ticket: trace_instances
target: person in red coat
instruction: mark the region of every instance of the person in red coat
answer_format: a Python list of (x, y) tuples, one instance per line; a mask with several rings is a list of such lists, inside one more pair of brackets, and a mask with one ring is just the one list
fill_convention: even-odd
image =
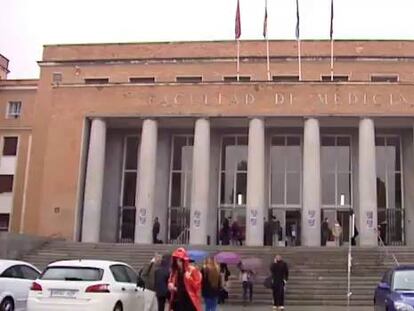
[(201, 291), (202, 275), (198, 269), (189, 263), (189, 258), (185, 249), (183, 248), (179, 248), (172, 253), (172, 262), (171, 271), (168, 283), (168, 288), (170, 291), (170, 311), (202, 311), (201, 296)]

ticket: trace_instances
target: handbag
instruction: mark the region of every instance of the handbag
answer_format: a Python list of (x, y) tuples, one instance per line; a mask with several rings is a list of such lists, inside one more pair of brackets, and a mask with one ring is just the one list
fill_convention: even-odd
[(263, 283), (264, 287), (268, 289), (271, 289), (273, 286), (273, 280), (272, 276), (267, 276), (269, 277), (266, 277)]

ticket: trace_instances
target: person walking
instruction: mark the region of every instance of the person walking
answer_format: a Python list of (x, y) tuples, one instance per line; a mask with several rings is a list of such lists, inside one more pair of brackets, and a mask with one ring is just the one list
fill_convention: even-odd
[(243, 304), (246, 305), (248, 300), (251, 304), (252, 303), (253, 297), (253, 291), (254, 273), (250, 270), (248, 270), (241, 268), (241, 273), (240, 277), (242, 282), (243, 294)]
[(169, 311), (202, 311), (201, 300), (201, 290), (202, 276), (199, 270), (190, 264), (187, 252), (184, 248), (177, 248), (172, 255), (172, 260), (171, 271), (168, 283), (168, 288), (170, 292), (170, 304)]
[(241, 235), (241, 229), (239, 224), (238, 223), (237, 219), (235, 219), (232, 224), (231, 226), (232, 244), (233, 245), (242, 245), (241, 240), (242, 239)]
[(152, 234), (153, 244), (157, 244), (161, 241), (158, 240), (158, 235), (160, 231), (160, 224), (158, 218), (159, 217), (155, 217), (153, 226), (152, 230)]
[(155, 291), (157, 299), (158, 305), (158, 311), (165, 311), (165, 304), (167, 299), (169, 295), (168, 287), (169, 273), (169, 264), (170, 264), (168, 255), (164, 255), (161, 260), (161, 262), (157, 269), (155, 271)]
[(220, 272), (221, 282), (222, 286), (221, 286), (218, 299), (218, 303), (220, 304), (224, 304), (226, 299), (228, 298), (228, 284), (229, 278), (231, 274), (226, 263), (220, 263)]
[(289, 276), (289, 272), (287, 263), (283, 261), (281, 255), (276, 255), (274, 261), (271, 266), (270, 270), (272, 278), (272, 282), (273, 298), (274, 302), (273, 306), (273, 310), (284, 310), (284, 303), (285, 287)]
[(204, 299), (205, 305), (205, 311), (216, 311), (217, 309), (218, 299), (222, 285), (221, 280), (220, 269), (213, 257), (208, 257), (205, 262), (202, 269), (202, 295)]
[(142, 270), (142, 277), (145, 283), (145, 288), (154, 291), (155, 285), (154, 286), (155, 280), (155, 270), (157, 269), (161, 262), (162, 257), (161, 255), (156, 253), (152, 259), (151, 259), (150, 263), (145, 266)]
[(329, 241), (330, 235), (330, 231), (328, 218), (325, 218), (322, 224), (321, 229), (321, 244), (322, 246), (326, 246), (328, 239)]

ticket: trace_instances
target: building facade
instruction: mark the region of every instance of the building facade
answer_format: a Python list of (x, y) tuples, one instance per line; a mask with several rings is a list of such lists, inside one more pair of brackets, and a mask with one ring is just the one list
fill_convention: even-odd
[(236, 75), (235, 42), (212, 42), (62, 45), (45, 46), (39, 80), (0, 80), (0, 107), (5, 115), (0, 120), (2, 155), (0, 159), (0, 218), (3, 230), (91, 242), (153, 243), (152, 226), (156, 216), (161, 224), (160, 240), (171, 243), (210, 244), (220, 243), (220, 232), (224, 221), (237, 222), (246, 245), (263, 245), (265, 226), (274, 216), (280, 224), (279, 239), (283, 245), (321, 246), (321, 224), (327, 218), (331, 227), (337, 220), (342, 226), (344, 243), (349, 239), (349, 214), (355, 212), (358, 245), (376, 246), (379, 238), (389, 245), (414, 245), (414, 41), (338, 41), (335, 46), (335, 69), (333, 79), (330, 74), (330, 43), (325, 41), (305, 41), (302, 45), (302, 79), (298, 78), (296, 41), (270, 41), (270, 66), (272, 80), (268, 80), (265, 43), (261, 41), (242, 41), (240, 75)]

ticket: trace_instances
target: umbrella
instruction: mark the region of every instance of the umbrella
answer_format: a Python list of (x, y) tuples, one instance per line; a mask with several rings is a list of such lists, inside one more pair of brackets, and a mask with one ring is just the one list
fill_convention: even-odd
[(189, 259), (197, 263), (200, 263), (204, 261), (204, 259), (208, 257), (209, 253), (205, 251), (201, 250), (189, 250), (188, 253)]
[(247, 270), (250, 270), (255, 271), (262, 267), (263, 263), (261, 259), (260, 258), (252, 257), (250, 258), (248, 258), (242, 259), (242, 267)]
[(234, 264), (238, 264), (241, 262), (241, 258), (240, 257), (237, 253), (231, 252), (221, 252), (215, 255), (215, 260), (219, 263)]

